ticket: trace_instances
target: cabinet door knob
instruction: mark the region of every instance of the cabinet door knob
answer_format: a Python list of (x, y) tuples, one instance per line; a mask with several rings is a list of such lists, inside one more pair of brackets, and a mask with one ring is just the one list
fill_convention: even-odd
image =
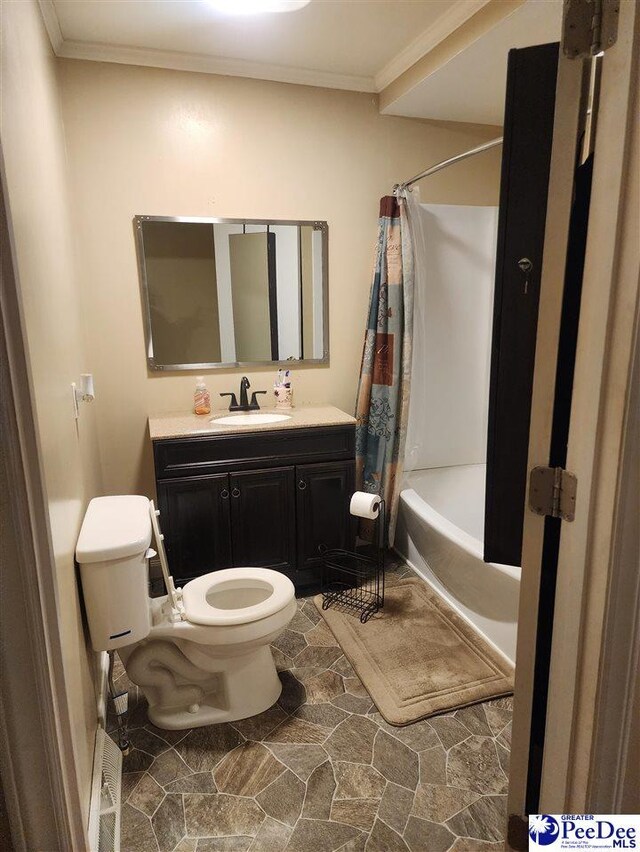
[(229, 495), (229, 491), (227, 489), (223, 489), (220, 493), (220, 497), (225, 500), (228, 499)]
[(231, 493), (232, 497), (237, 498), (240, 496), (240, 490), (236, 487), (234, 487)]
[(307, 488), (307, 484), (305, 480), (301, 479), (300, 479), (298, 484), (298, 488), (301, 490), (305, 490)]

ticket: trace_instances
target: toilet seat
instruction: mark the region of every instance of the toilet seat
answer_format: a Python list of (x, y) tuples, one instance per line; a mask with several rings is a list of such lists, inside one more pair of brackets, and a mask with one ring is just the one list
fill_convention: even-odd
[(231, 568), (209, 573), (188, 582), (182, 589), (182, 602), (186, 619), (195, 624), (217, 626), (246, 624), (266, 618), (285, 608), (295, 598), (295, 590), (291, 581), (284, 574), (270, 569), (256, 568)]
[(214, 626), (241, 625), (259, 621), (284, 610), (295, 598), (295, 587), (287, 576), (271, 569), (253, 567), (224, 569), (206, 574), (188, 582), (181, 591), (175, 587), (169, 568), (158, 520), (159, 513), (155, 508), (153, 501), (149, 501), (149, 513), (170, 604), (171, 622), (185, 620), (195, 625)]

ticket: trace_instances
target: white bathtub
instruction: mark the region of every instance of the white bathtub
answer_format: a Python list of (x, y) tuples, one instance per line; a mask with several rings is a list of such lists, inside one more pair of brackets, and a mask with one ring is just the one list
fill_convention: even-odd
[(520, 568), (483, 562), (483, 542), (485, 465), (465, 465), (422, 470), (405, 474), (405, 486), (401, 494), (399, 514), (394, 547), (409, 564), (493, 645), (513, 662), (515, 658)]

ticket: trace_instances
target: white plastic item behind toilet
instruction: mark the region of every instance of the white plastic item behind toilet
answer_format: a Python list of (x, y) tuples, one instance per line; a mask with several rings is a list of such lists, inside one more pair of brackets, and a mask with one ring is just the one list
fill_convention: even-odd
[(164, 545), (164, 536), (161, 532), (159, 522), (160, 511), (156, 509), (154, 502), (149, 500), (149, 509), (152, 528), (166, 588), (171, 603), (172, 615), (172, 620), (176, 621), (185, 620), (184, 608), (182, 602), (181, 590), (176, 589), (172, 576), (169, 571), (168, 562)]

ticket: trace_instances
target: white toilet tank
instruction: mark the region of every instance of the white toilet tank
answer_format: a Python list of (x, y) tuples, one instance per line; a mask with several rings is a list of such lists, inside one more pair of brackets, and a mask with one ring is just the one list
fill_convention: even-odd
[(148, 562), (147, 553), (151, 540), (151, 522), (149, 512), (149, 501), (146, 497), (126, 495), (92, 498), (86, 512), (76, 547), (76, 558), (80, 566), (83, 593), (93, 648), (97, 651), (111, 650), (126, 646), (145, 638), (150, 631), (151, 623), (148, 595)]

